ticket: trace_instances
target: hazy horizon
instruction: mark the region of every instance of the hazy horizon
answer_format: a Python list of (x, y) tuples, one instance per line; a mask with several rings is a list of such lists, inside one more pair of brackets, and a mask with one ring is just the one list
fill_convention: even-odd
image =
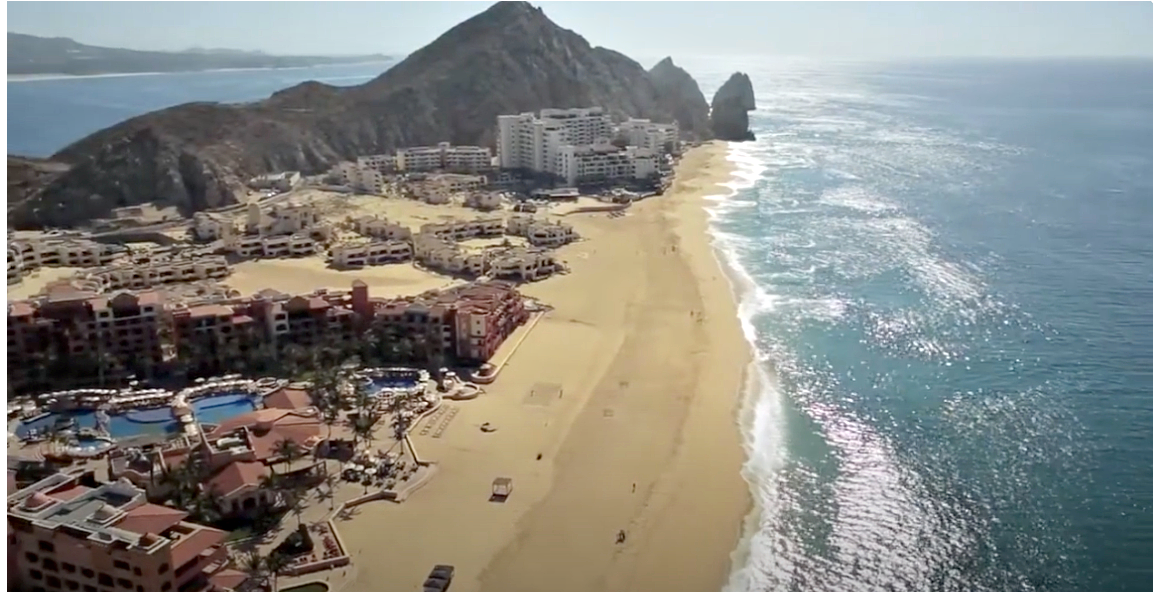
[[(1152, 6), (1150, 2), (773, 2), (759, 3), (713, 2), (646, 3), (636, 2), (535, 2), (551, 20), (582, 35), (592, 44), (614, 49), (639, 60), (675, 56), (762, 56), (843, 59), (1002, 58), (1152, 58)], [(257, 51), (275, 55), (310, 55), (407, 54), (431, 42), (448, 29), (491, 6), (492, 2), (25, 2), (8, 4), (8, 31), (46, 37), (68, 37), (83, 44), (143, 50), (182, 51), (194, 47)], [(704, 29), (702, 23), (720, 20), (728, 24)], [(611, 6), (615, 18), (605, 17)]]

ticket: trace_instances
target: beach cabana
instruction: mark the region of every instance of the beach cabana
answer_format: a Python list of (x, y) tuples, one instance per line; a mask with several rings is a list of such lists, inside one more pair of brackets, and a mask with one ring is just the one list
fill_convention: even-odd
[(492, 500), (502, 501), (506, 500), (512, 491), (512, 478), (500, 477), (494, 480), (492, 486)]

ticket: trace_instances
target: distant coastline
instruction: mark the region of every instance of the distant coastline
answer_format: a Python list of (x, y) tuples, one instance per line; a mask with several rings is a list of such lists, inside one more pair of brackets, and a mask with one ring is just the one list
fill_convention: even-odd
[[(137, 50), (84, 44), (69, 38), (50, 38), (7, 32), (7, 72), (10, 80), (42, 80), (46, 77), (119, 75), (214, 71), (218, 70), (304, 67), (384, 61), (392, 57), (379, 53), (336, 56), (304, 55), (288, 56), (271, 55), (260, 52), (229, 49), (192, 49), (178, 52), (168, 51)], [(39, 77), (14, 79), (12, 77)]]
[(395, 60), (387, 57), (380, 60), (371, 60), (352, 62), (291, 66), (203, 69), (201, 70), (169, 71), (135, 72), (117, 72), (90, 74), (45, 73), (41, 74), (16, 74), (7, 76), (7, 82), (12, 83), (65, 80), (165, 75), (223, 73), (230, 72), (291, 70), (296, 70), (329, 66), (352, 66), (376, 64), (394, 64)]

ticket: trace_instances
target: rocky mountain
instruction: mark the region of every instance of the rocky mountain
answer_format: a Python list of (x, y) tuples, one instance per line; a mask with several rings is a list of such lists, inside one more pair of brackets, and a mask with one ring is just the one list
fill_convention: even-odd
[(660, 101), (672, 112), (682, 131), (689, 131), (701, 139), (710, 136), (709, 119), (709, 105), (697, 83), (687, 71), (675, 65), (671, 57), (666, 57), (649, 71), (649, 76), (659, 94)]
[(56, 163), (45, 160), (9, 155), (8, 159), (7, 178), (8, 197), (7, 207), (9, 211), (20, 207), (24, 201), (35, 196), (42, 189), (58, 176), (69, 169), (66, 164)]
[(737, 71), (718, 89), (711, 103), (710, 122), (712, 132), (717, 139), (731, 141), (739, 141), (754, 140), (754, 135), (749, 129), (748, 112), (756, 109), (753, 87), (748, 75)]
[(206, 50), (195, 48), (182, 52), (143, 51), (86, 45), (67, 38), (48, 38), (8, 32), (8, 75), (53, 74), (83, 75), (117, 73), (197, 71), (230, 68), (269, 68), (296, 67), (386, 60), (386, 56), (380, 54), (363, 56), (272, 56), (256, 52), (221, 49)]
[(699, 114), (701, 105), (686, 106), (660, 89), (641, 65), (619, 53), (591, 45), (579, 35), (553, 24), (541, 10), (523, 2), (500, 2), (455, 27), (376, 78), (359, 86), (338, 88), (311, 81), (277, 92), (264, 101), (241, 105), (206, 103), (185, 104), (140, 116), (88, 136), (50, 158), (70, 167), (42, 188), (28, 188), (25, 202), (10, 213), (10, 224), (27, 227), (75, 225), (108, 214), (112, 208), (152, 201), (178, 207), (185, 213), (238, 201), (245, 180), (269, 171), (296, 170), (314, 174), (345, 158), (442, 141), (492, 146), (497, 115), (557, 107), (602, 106), (612, 114), (672, 121), (677, 113)]

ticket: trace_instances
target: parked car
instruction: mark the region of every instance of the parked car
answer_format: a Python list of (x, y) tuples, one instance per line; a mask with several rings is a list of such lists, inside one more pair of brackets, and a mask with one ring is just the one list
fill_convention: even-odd
[(448, 590), (454, 576), (454, 567), (450, 565), (435, 565), (423, 585), (423, 591), (428, 592), (444, 592)]

